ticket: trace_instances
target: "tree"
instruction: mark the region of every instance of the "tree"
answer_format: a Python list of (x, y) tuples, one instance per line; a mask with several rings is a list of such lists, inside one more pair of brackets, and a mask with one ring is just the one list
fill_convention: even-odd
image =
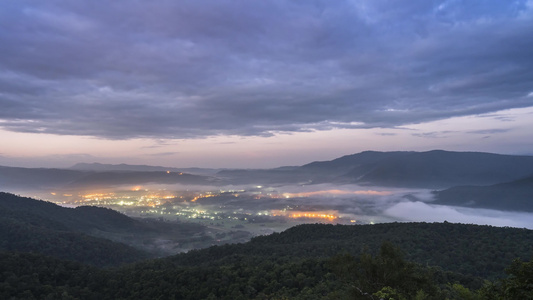
[(528, 262), (523, 262), (516, 258), (506, 270), (506, 272), (509, 276), (496, 282), (487, 282), (483, 288), (479, 292), (483, 299), (502, 299), (509, 300), (520, 299), (522, 300), (533, 299), (533, 259)]

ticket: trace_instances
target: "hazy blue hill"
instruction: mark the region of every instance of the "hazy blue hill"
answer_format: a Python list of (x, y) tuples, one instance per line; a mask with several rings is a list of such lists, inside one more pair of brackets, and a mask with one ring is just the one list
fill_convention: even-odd
[(309, 182), (317, 176), (309, 172), (302, 172), (297, 169), (299, 168), (284, 167), (286, 168), (268, 169), (226, 169), (220, 171), (215, 175), (220, 178), (223, 182), (237, 184), (257, 184), (261, 185), (266, 184), (285, 184), (292, 183)]
[(138, 172), (151, 171), (172, 171), (179, 172), (180, 170), (176, 168), (165, 167), (161, 166), (138, 165), (118, 164), (112, 164), (90, 163), (77, 163), (68, 169), (78, 170), (91, 171), (134, 171)]
[(68, 188), (104, 187), (116, 185), (129, 184), (133, 185), (150, 183), (165, 184), (173, 184), (177, 183), (186, 184), (216, 184), (217, 182), (214, 177), (199, 175), (195, 175), (167, 170), (163, 171), (100, 171), (78, 170), (35, 168), (0, 167), (0, 189), (4, 190), (13, 189), (45, 189)]
[(105, 172), (92, 172), (83, 177), (78, 178), (69, 183), (69, 187), (88, 187), (95, 186), (99, 187), (104, 186), (122, 185), (129, 184), (133, 185), (150, 183), (165, 184), (174, 184), (178, 183), (185, 184), (216, 184), (215, 178), (178, 172), (172, 172), (168, 173), (165, 171), (140, 172), (126, 171), (107, 171)]
[(434, 192), (437, 200), (433, 203), (437, 204), (461, 206), (477, 208), (484, 208), (513, 211), (522, 211), (533, 212), (533, 176), (514, 181), (488, 186), (462, 186), (454, 187), (441, 191)]
[(47, 188), (65, 184), (83, 177), (88, 173), (73, 170), (38, 168), (28, 168), (8, 167), (0, 166), (0, 189), (4, 189), (12, 187), (43, 188)]
[(301, 166), (301, 169), (304, 170), (337, 173), (335, 174), (341, 175), (347, 172), (356, 170), (361, 168), (363, 173), (371, 168), (375, 164), (391, 157), (400, 157), (408, 154), (412, 152), (389, 152), (367, 151), (356, 154), (348, 155), (329, 161), (317, 161)]
[(356, 154), (348, 155), (329, 161), (317, 161), (298, 167), (283, 167), (272, 169), (247, 169), (223, 170), (217, 173), (218, 176), (230, 178), (235, 181), (241, 181), (245, 183), (262, 183), (266, 184), (271, 183), (313, 183), (338, 182), (345, 183), (347, 178), (342, 176), (349, 172), (353, 172), (347, 180), (354, 181), (351, 177), (356, 171), (360, 176), (372, 170), (376, 163), (388, 158), (405, 155), (410, 152), (388, 152), (367, 151)]
[(453, 152), (436, 150), (425, 152), (415, 152), (404, 155), (390, 157), (377, 162), (370, 172), (361, 177), (359, 172), (351, 172), (346, 175), (356, 178), (358, 182), (376, 185), (409, 187), (436, 188), (450, 187), (460, 185), (488, 185), (517, 179), (533, 174), (533, 156), (518, 156), (473, 152)]
[(274, 184), (353, 183), (373, 185), (440, 189), (463, 185), (490, 185), (519, 179), (533, 174), (533, 156), (519, 156), (474, 152), (455, 152), (435, 150), (426, 152), (387, 152), (367, 151), (356, 154), (348, 155), (329, 161), (317, 161), (298, 167), (283, 167), (271, 169), (228, 169), (219, 171), (212, 176), (217, 170), (189, 168), (199, 174), (203, 173), (209, 176), (182, 173), (179, 169), (155, 166), (135, 165), (77, 164), (71, 170), (49, 169), (37, 169), (0, 167), (0, 187), (5, 189), (10, 187), (47, 188), (67, 187), (72, 188), (130, 184), (134, 185), (147, 183), (170, 184), (220, 185), (227, 184)]
[(1, 239), (0, 250), (35, 252), (60, 258), (73, 260), (98, 265), (115, 265), (147, 258), (148, 254), (126, 245), (101, 238), (90, 236), (89, 232), (94, 230), (110, 232), (135, 232), (142, 228), (142, 224), (119, 213), (108, 209), (94, 208), (84, 208), (76, 209), (64, 208), (48, 202), (21, 197), (6, 193), (0, 193), (0, 233)]
[(112, 164), (90, 163), (78, 163), (73, 166), (69, 168), (73, 170), (96, 171), (104, 172), (107, 171), (126, 171), (145, 172), (160, 171), (183, 172), (204, 175), (210, 175), (214, 174), (218, 171), (217, 169), (201, 168), (177, 168), (160, 166), (140, 165), (118, 164)]
[(262, 170), (224, 170), (216, 174), (234, 183), (308, 183), (355, 183), (369, 185), (424, 188), (447, 188), (459, 185), (487, 185), (514, 180), (533, 174), (533, 156), (521, 156), (505, 155), (477, 152), (454, 152), (438, 150), (423, 152), (387, 152), (367, 151), (342, 157), (329, 161), (317, 161), (298, 167), (291, 167)]

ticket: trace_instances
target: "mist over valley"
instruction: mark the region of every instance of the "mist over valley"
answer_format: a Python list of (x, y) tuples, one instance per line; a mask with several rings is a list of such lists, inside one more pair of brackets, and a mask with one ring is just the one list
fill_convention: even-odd
[(1, 190), (33, 198), (47, 200), (65, 207), (94, 206), (111, 208), (131, 217), (175, 224), (196, 224), (202, 227), (203, 242), (185, 243), (182, 237), (154, 237), (149, 243), (153, 248), (168, 254), (225, 243), (244, 242), (255, 236), (279, 232), (296, 225), (308, 223), (345, 224), (371, 224), (393, 222), (447, 222), (526, 228), (533, 229), (533, 193), (530, 174), (533, 169), (533, 157), (470, 152), (431, 151), (427, 152), (383, 152), (368, 151), (327, 161), (315, 162), (299, 166), (264, 169), (211, 169), (191, 168), (187, 169), (132, 165), (78, 164), (68, 169), (41, 169), (0, 167)]

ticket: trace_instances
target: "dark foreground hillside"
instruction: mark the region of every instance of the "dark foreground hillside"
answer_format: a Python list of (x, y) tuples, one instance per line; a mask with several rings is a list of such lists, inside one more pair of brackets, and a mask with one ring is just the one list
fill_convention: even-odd
[(405, 254), (406, 259), (425, 265), (438, 266), (446, 270), (474, 276), (493, 279), (504, 275), (502, 270), (516, 258), (527, 260), (533, 257), (533, 230), (524, 229), (448, 223), (387, 223), (371, 225), (352, 225), (306, 224), (293, 227), (283, 232), (254, 238), (249, 243), (214, 247), (168, 258), (178, 265), (189, 264), (200, 265), (207, 261), (210, 265), (214, 263), (236, 262), (239, 256), (254, 256), (262, 259), (279, 258), (328, 257), (341, 253), (347, 253), (356, 256), (364, 252), (376, 253), (384, 241), (390, 242), (400, 248)]
[[(248, 243), (217, 246), (159, 259), (148, 259), (146, 254), (123, 244), (90, 235), (135, 237), (142, 234), (159, 233), (162, 228), (129, 218), (113, 210), (94, 207), (66, 208), (47, 202), (0, 192), (0, 299), (315, 299), (533, 299), (531, 288), (533, 271), (533, 239), (533, 230), (447, 223), (392, 223), (372, 225), (336, 225), (314, 224), (300, 225), (279, 233), (254, 238)], [(184, 230), (181, 234), (190, 234), (189, 227), (171, 227)]]
[(247, 243), (212, 247), (166, 258), (145, 261), (112, 269), (103, 269), (33, 254), (6, 252), (0, 253), (0, 298), (5, 299), (382, 299), (532, 299), (533, 262), (523, 262), (531, 259), (533, 240), (532, 230), (459, 224), (392, 223), (375, 225), (303, 225), (292, 228), (282, 233), (256, 238)]
[(100, 266), (116, 265), (141, 260), (150, 257), (147, 253), (121, 243), (114, 242), (108, 239), (95, 236), (95, 233), (124, 233), (142, 229), (142, 224), (110, 209), (94, 207), (81, 207), (74, 209), (61, 207), (52, 203), (18, 196), (6, 193), (0, 193), (0, 250), (38, 253)]

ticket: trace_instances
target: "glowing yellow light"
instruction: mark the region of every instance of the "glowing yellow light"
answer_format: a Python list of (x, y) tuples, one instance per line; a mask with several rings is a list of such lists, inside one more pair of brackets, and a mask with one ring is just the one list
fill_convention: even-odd
[(192, 199), (191, 198), (191, 202), (195, 202), (199, 199), (202, 198), (206, 198), (218, 196), (215, 194), (208, 194), (204, 195), (200, 194), (201, 195), (197, 196)]
[(301, 218), (320, 219), (325, 219), (331, 221), (332, 221), (338, 218), (337, 215), (338, 211), (318, 212), (307, 212), (297, 211), (290, 213), (288, 213), (285, 211), (274, 210), (270, 212), (272, 216), (284, 216), (295, 219)]
[(170, 171), (166, 171), (167, 174), (170, 174)]

